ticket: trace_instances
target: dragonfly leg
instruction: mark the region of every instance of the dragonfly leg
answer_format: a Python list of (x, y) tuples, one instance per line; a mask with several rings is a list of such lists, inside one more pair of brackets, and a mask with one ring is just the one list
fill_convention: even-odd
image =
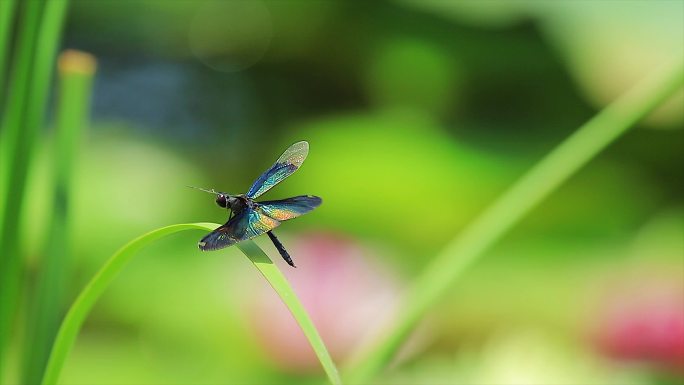
[(272, 231), (268, 231), (267, 233), (269, 237), (278, 251), (283, 258), (288, 264), (289, 265), (296, 268), (295, 264), (294, 264), (292, 259), (282, 244), (275, 235)]

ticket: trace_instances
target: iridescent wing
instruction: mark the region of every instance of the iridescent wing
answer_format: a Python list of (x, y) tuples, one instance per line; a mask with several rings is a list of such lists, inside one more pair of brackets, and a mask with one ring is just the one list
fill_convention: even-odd
[(247, 207), (241, 212), (233, 217), (225, 224), (219, 227), (201, 239), (198, 245), (202, 251), (215, 250), (227, 247), (241, 241), (253, 238), (273, 229), (280, 225), (280, 221), (265, 214), (257, 204), (254, 209)]
[(246, 195), (248, 198), (255, 199), (292, 174), (299, 168), (306, 158), (308, 154), (309, 148), (308, 142), (304, 141), (300, 141), (290, 146), (271, 167), (260, 176), (253, 184)]
[(321, 198), (314, 196), (307, 196), (303, 195), (282, 200), (268, 201), (253, 204), (253, 208), (247, 207), (241, 212), (233, 217), (225, 224), (219, 227), (201, 239), (198, 245), (201, 250), (215, 250), (230, 246), (238, 242), (256, 237), (277, 227), (284, 221), (297, 217), (309, 212), (319, 206), (322, 202)]
[(320, 197), (303, 195), (281, 200), (259, 202), (260, 211), (266, 215), (278, 221), (285, 221), (299, 216), (309, 212), (319, 206), (322, 202)]

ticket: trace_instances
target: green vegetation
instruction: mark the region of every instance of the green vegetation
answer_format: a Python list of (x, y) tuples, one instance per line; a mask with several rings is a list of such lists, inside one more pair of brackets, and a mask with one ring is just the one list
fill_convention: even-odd
[[(204, 230), (211, 231), (220, 225), (207, 223), (173, 225), (152, 231), (131, 241), (114, 254), (83, 290), (74, 303), (67, 314), (55, 341), (45, 375), (42, 382), (44, 385), (57, 383), (62, 368), (69, 352), (74, 343), (83, 322), (95, 303), (105, 290), (139, 250), (148, 244), (168, 235), (187, 230)], [(263, 251), (251, 241), (244, 241), (237, 246), (250, 260), (279, 295), (299, 324), (309, 340), (332, 384), (341, 384), (338, 372), (313, 324), (293, 291), (282, 274)]]
[[(330, 384), (419, 383), (546, 383), (560, 377), (576, 383), (660, 384), (681, 381), (683, 331), (671, 325), (683, 323), (682, 235), (684, 231), (681, 173), (684, 112), (683, 3), (636, 2), (624, 5), (595, 2), (489, 4), (436, 2), (367, 3), (215, 2), (71, 2), (64, 0), (0, 1), (0, 384), (121, 383), (320, 383), (324, 372)], [(287, 268), (262, 236), (218, 252), (197, 251), (198, 230), (209, 231), (226, 219), (207, 196), (182, 186), (197, 185), (233, 193), (244, 190), (287, 144), (306, 139), (312, 149), (302, 169), (272, 190), (264, 200), (311, 193), (324, 198), (322, 207), (277, 229), (298, 268)]]
[(41, 379), (56, 332), (63, 315), (62, 309), (66, 306), (66, 282), (69, 271), (71, 248), (70, 241), (73, 237), (70, 213), (72, 190), (76, 159), (83, 136), (82, 130), (87, 123), (95, 64), (94, 58), (87, 54), (75, 51), (66, 51), (59, 58), (59, 105), (55, 130), (55, 147), (53, 151), (53, 165), (54, 185), (51, 222), (45, 255), (36, 285), (36, 290), (30, 302), (29, 325), (26, 334), (26, 347), (24, 363), (23, 383), (39, 383)]
[[(384, 342), (360, 361), (357, 369), (350, 374), (351, 383), (365, 383), (386, 366), (420, 319), (458, 277), (482, 252), (510, 229), (521, 217), (637, 121), (652, 111), (684, 84), (684, 63), (662, 80), (660, 72), (656, 80), (650, 78), (607, 108), (559, 146), (524, 176), (471, 226), (446, 248), (417, 281), (400, 317)], [(63, 364), (85, 318), (101, 294), (140, 248), (160, 238), (183, 230), (194, 229), (214, 230), (217, 224), (182, 224), (165, 227), (146, 234), (132, 241), (117, 252), (97, 274), (85, 288), (69, 311), (60, 330), (42, 384), (56, 384)], [(262, 250), (251, 241), (244, 241), (237, 246), (254, 264), (288, 307), (309, 340), (332, 384), (341, 384), (336, 368), (315, 327), (284, 277)]]
[[(19, 223), (25, 195), (27, 174), (35, 149), (40, 130), (43, 124), (58, 44), (68, 2), (59, 0), (46, 2), (38, 1), (30, 1), (26, 3), (23, 20), (21, 19), (16, 59), (13, 65), (13, 69), (7, 101), (2, 120), (2, 140), (0, 144), (3, 158), (1, 162), (3, 193), (0, 197), (0, 247), (3, 251), (3, 257), (0, 261), (0, 351), (4, 351), (10, 343), (12, 325), (15, 319), (21, 294), (21, 278), (24, 273), (22, 266), (22, 253), (19, 242), (21, 236)], [(3, 377), (3, 364), (0, 362), (0, 377)]]
[(387, 365), (430, 307), (442, 297), (464, 271), (470, 265), (514, 226), (526, 214), (622, 134), (669, 98), (684, 85), (684, 62), (667, 71), (655, 73), (605, 109), (579, 129), (525, 174), (471, 224), (454, 239), (428, 266), (424, 273), (416, 280), (399, 317), (389, 331), (386, 338), (370, 353), (360, 359), (358, 366), (351, 374), (352, 383), (364, 383), (370, 380)]

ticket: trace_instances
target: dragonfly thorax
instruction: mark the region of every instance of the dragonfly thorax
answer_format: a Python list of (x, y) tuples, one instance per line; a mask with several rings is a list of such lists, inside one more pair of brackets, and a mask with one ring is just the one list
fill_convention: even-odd
[(223, 208), (227, 208), (233, 211), (238, 211), (245, 206), (244, 198), (240, 196), (233, 196), (228, 194), (218, 193), (216, 198), (216, 202), (219, 207)]

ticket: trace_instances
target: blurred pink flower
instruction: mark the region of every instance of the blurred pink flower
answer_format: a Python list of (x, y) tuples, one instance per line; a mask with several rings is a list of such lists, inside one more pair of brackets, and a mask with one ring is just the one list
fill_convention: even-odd
[[(381, 265), (372, 251), (341, 235), (326, 233), (315, 233), (299, 237), (296, 242), (285, 242), (298, 268), (293, 269), (278, 262), (309, 314), (336, 362), (341, 363), (364, 340), (378, 332), (378, 327), (396, 311), (398, 285), (388, 266)], [(319, 364), (303, 333), (285, 306), (270, 288), (260, 282), (248, 304), (250, 322), (268, 354), (280, 367), (295, 371), (318, 370)]]
[(618, 285), (598, 311), (599, 322), (595, 332), (594, 339), (600, 351), (614, 359), (622, 361), (633, 361), (651, 363), (663, 369), (672, 370), (684, 374), (684, 282), (682, 274), (663, 273), (649, 274), (641, 272), (640, 277)]

